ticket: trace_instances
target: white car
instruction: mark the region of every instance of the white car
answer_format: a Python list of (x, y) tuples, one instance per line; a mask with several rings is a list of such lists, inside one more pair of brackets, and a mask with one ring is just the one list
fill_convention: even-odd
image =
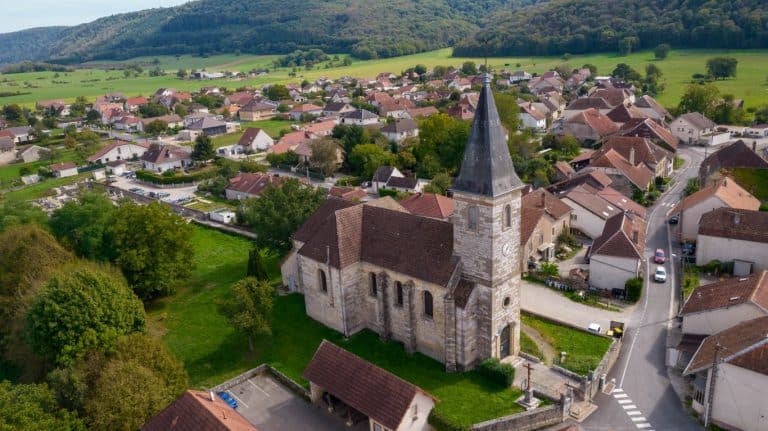
[(667, 278), (667, 274), (665, 268), (662, 266), (657, 266), (656, 270), (654, 274), (654, 281), (659, 282), (665, 282)]

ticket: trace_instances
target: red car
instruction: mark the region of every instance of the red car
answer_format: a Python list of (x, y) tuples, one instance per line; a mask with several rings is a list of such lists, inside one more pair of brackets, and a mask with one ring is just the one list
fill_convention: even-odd
[(665, 263), (666, 259), (665, 253), (662, 249), (658, 249), (655, 251), (654, 258), (654, 263), (661, 264)]

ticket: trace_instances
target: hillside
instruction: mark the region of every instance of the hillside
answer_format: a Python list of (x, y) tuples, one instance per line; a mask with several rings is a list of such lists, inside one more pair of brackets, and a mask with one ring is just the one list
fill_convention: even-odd
[(25, 60), (56, 60), (64, 62), (78, 62), (100, 59), (123, 59), (140, 56), (191, 54), (206, 55), (237, 52), (257, 54), (287, 53), (297, 49), (320, 48), (329, 52), (350, 52), (360, 58), (390, 57), (450, 46), (472, 34), (492, 11), (502, 8), (508, 10), (535, 3), (540, 0), (393, 0), (386, 2), (359, 0), (200, 0), (171, 8), (160, 8), (102, 18), (93, 22), (69, 28), (39, 29), (0, 35), (0, 64)]
[[(626, 36), (640, 39), (634, 49), (651, 49), (661, 43), (667, 43), (676, 48), (719, 48), (736, 49), (768, 47), (768, 10), (765, 6), (765, 0), (628, 0), (607, 2), (598, 0), (553, 0), (517, 10), (497, 11), (485, 27), (457, 45), (453, 55), (462, 56), (485, 51), (494, 56), (579, 54), (593, 52), (617, 51), (620, 43)], [(486, 49), (483, 40), (489, 40)]]

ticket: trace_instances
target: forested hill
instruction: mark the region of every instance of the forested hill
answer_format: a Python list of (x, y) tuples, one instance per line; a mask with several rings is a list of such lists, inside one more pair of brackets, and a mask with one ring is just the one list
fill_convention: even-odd
[(489, 55), (501, 56), (522, 55), (555, 55), (613, 51), (619, 50), (620, 44), (630, 43), (633, 49), (652, 48), (663, 42), (679, 48), (768, 48), (768, 8), (765, 0), (634, 0), (609, 1), (597, 0), (552, 0), (547, 2), (516, 10), (497, 11), (484, 28), (458, 44), (454, 51), (456, 57), (487, 49)]
[(350, 52), (360, 58), (389, 57), (454, 45), (480, 28), (480, 24), (496, 10), (511, 10), (543, 0), (394, 0), (382, 1), (360, 0), (200, 0), (171, 8), (161, 8), (107, 17), (90, 23), (64, 29), (38, 29), (0, 35), (0, 64), (28, 60), (54, 60), (76, 62), (98, 59), (117, 59), (166, 54), (208, 54), (241, 52), (259, 54), (291, 52), (296, 49), (319, 48), (329, 52)]

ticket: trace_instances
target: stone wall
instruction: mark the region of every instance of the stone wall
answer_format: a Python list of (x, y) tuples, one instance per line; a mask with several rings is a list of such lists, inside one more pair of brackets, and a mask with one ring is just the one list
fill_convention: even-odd
[(530, 431), (558, 424), (563, 422), (565, 417), (564, 409), (562, 404), (555, 404), (541, 408), (483, 422), (473, 425), (471, 431), (507, 431), (511, 430), (520, 431)]
[(268, 364), (264, 363), (246, 372), (209, 389), (209, 390), (217, 393), (223, 391), (225, 391), (246, 381), (255, 376), (259, 375), (268, 374), (293, 393), (307, 401), (311, 400), (310, 391), (300, 384), (291, 379), (284, 374)]

